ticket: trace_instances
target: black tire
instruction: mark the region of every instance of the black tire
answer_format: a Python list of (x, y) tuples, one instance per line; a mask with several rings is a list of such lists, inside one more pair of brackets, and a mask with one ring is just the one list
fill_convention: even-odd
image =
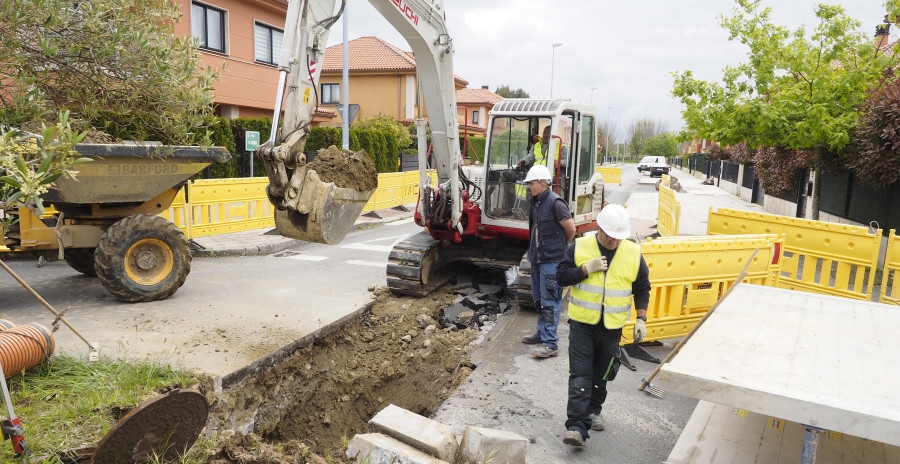
[(101, 238), (95, 252), (95, 258), (97, 275), (104, 287), (118, 299), (129, 302), (155, 301), (164, 299), (172, 295), (184, 282), (191, 269), (191, 256), (188, 242), (181, 231), (174, 224), (159, 216), (141, 214), (122, 219), (110, 226)]
[(517, 273), (516, 297), (518, 305), (520, 309), (535, 309), (535, 306), (532, 294), (531, 273), (531, 264), (524, 255), (520, 262)]
[(95, 257), (94, 255), (95, 249), (91, 248), (75, 248), (64, 250), (64, 258), (67, 264), (75, 270), (87, 276), (91, 277), (96, 276), (95, 263)]

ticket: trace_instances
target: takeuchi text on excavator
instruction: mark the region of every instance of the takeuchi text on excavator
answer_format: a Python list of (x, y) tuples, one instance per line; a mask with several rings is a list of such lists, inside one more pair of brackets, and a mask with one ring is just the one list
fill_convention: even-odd
[[(461, 154), (453, 68), (454, 49), (441, 0), (369, 0), (376, 10), (406, 39), (416, 59), (418, 92), (424, 99), (432, 142), (431, 154), (426, 143), (426, 120), (420, 104), (417, 121), (420, 190), (414, 221), (425, 230), (397, 244), (389, 257), (386, 282), (394, 293), (422, 296), (446, 281), (448, 264), (459, 261), (520, 265), (520, 303), (531, 304), (529, 268), (523, 257), (528, 245), (529, 194), (524, 182), (525, 173), (536, 163), (546, 165), (553, 174), (551, 189), (568, 202), (579, 235), (596, 229), (595, 217), (603, 205), (603, 182), (596, 170), (596, 107), (567, 100), (507, 99), (500, 102), (490, 111), (485, 161), (480, 164), (464, 165)], [(372, 192), (338, 188), (321, 180), (307, 167), (303, 147), (318, 100), (317, 89), (321, 67), (312, 66), (324, 57), (329, 29), (338, 19), (347, 1), (327, 0), (290, 0), (280, 63), (280, 75), (273, 128), (269, 141), (256, 150), (265, 163), (270, 182), (267, 192), (276, 209), (276, 227), (282, 235), (332, 244), (344, 237)], [(281, 99), (286, 90), (284, 122), (277, 130)], [(433, 168), (437, 179), (429, 179), (429, 168)]]

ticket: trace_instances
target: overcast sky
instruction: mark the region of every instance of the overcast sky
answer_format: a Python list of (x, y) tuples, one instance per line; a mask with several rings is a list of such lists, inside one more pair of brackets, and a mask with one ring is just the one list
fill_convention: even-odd
[[(673, 130), (681, 129), (681, 104), (671, 96), (672, 71), (692, 70), (696, 78), (719, 82), (723, 67), (746, 61), (746, 47), (736, 42), (729, 42), (727, 33), (719, 24), (718, 15), (730, 15), (736, 4), (726, 0), (571, 0), (554, 2), (545, 0), (445, 0), (446, 20), (455, 47), (454, 73), (468, 81), (470, 89), (487, 85), (492, 91), (502, 84), (524, 89), (534, 98), (550, 98), (551, 64), (553, 60), (553, 97), (570, 99), (597, 105), (599, 119), (609, 118), (623, 136), (629, 124), (636, 119), (651, 118), (662, 120)], [(825, 1), (801, 0), (764, 0), (764, 4), (772, 7), (773, 22), (794, 30), (804, 23), (809, 31), (816, 25), (813, 6), (818, 3), (841, 4), (849, 15), (862, 23), (861, 31), (874, 38), (875, 26), (882, 22), (885, 11), (882, 0)], [(349, 38), (377, 36), (405, 50), (411, 50), (404, 40), (366, 0), (348, 0)], [(329, 46), (342, 41), (342, 19), (330, 31)], [(563, 44), (553, 52), (552, 43)]]

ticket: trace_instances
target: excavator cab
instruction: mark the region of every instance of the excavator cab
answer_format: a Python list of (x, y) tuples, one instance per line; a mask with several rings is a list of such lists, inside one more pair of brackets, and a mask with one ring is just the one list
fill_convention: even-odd
[(496, 104), (490, 115), (486, 161), (484, 166), (485, 192), (482, 222), (492, 225), (519, 228), (526, 227), (529, 193), (523, 181), (526, 171), (536, 163), (547, 165), (553, 176), (550, 188), (568, 202), (578, 225), (593, 221), (600, 205), (595, 205), (595, 198), (602, 202), (602, 194), (596, 194), (597, 189), (602, 191), (602, 181), (595, 171), (596, 149), (596, 119), (594, 107), (561, 100), (508, 99)]

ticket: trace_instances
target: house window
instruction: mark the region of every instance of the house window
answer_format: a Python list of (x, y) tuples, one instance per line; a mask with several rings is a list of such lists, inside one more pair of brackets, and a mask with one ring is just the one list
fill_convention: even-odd
[(283, 31), (260, 23), (255, 23), (255, 61), (271, 64), (276, 64), (280, 57), (283, 38)]
[(479, 124), (479, 111), (475, 110), (476, 111), (472, 111), (472, 124)]
[(225, 53), (225, 12), (221, 10), (199, 3), (191, 3), (191, 29), (192, 35), (198, 38), (200, 42), (200, 48)]
[(323, 83), (321, 86), (321, 104), (336, 104), (340, 102), (340, 84), (335, 83), (331, 83), (327, 84)]

